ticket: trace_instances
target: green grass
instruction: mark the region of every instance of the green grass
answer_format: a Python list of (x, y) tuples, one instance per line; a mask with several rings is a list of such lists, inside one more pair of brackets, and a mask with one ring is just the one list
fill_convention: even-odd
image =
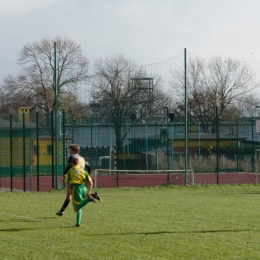
[(0, 237), (1, 245), (0, 260), (9, 259), (45, 259), (132, 259), (215, 259), (260, 259), (259, 243), (260, 239), (260, 185), (213, 185), (211, 186), (174, 186), (150, 188), (132, 188), (98, 189), (103, 199), (102, 203), (90, 203), (83, 209), (82, 224), (80, 228), (75, 228), (75, 215), (70, 204), (63, 217), (58, 217), (54, 214), (60, 207), (65, 197), (65, 191), (36, 192), (32, 193), (24, 192), (0, 192), (0, 199), (1, 208), (0, 215)]

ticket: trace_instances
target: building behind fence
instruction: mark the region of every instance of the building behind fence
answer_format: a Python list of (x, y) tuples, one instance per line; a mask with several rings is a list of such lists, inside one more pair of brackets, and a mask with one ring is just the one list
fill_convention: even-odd
[[(79, 121), (73, 120), (66, 122), (64, 113), (60, 113), (56, 121), (54, 120), (53, 113), (46, 114), (30, 113), (28, 108), (20, 108), (17, 115), (0, 116), (0, 188), (27, 190), (45, 190), (55, 188), (61, 188), (64, 184), (59, 180), (68, 159), (68, 144), (77, 143), (81, 148), (81, 153), (94, 169), (126, 170), (124, 173), (117, 174), (117, 180), (129, 170), (138, 170), (149, 175), (149, 171), (161, 173), (167, 170), (184, 170), (185, 134), (185, 127), (183, 122), (166, 122), (151, 120), (134, 126), (126, 120), (123, 125), (122, 130), (123, 139), (121, 147), (117, 147), (115, 125), (102, 123), (98, 118), (87, 118)], [(229, 183), (258, 182), (260, 139), (256, 129), (257, 118), (246, 118), (242, 120), (227, 123), (219, 122), (219, 133), (203, 133), (200, 128), (200, 123), (189, 124), (188, 134), (189, 168), (194, 173), (193, 182), (200, 184), (202, 180), (195, 177), (202, 176), (217, 176), (217, 178), (208, 178), (209, 183), (221, 183), (223, 176), (228, 176), (232, 173), (234, 177), (230, 177)], [(171, 183), (182, 184), (178, 175), (171, 173)], [(254, 177), (242, 179), (238, 177), (246, 174)], [(160, 180), (154, 185), (160, 185), (165, 181)], [(146, 186), (145, 182), (141, 182), (139, 186)]]

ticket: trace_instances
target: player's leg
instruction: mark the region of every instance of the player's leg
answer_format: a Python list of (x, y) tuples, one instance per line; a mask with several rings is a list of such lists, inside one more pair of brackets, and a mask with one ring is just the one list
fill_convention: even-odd
[[(82, 202), (84, 199), (86, 195), (87, 190), (85, 186), (78, 186), (76, 191), (74, 192), (76, 192), (78, 196), (77, 200), (80, 202)], [(82, 215), (82, 209), (80, 209), (76, 214), (76, 225), (74, 226), (78, 227), (80, 226)]]
[(84, 186), (86, 193), (84, 195), (83, 200), (80, 201), (82, 202), (75, 204), (74, 205), (74, 211), (77, 212), (89, 202), (96, 202), (96, 200), (91, 196), (89, 196), (86, 200), (85, 197), (87, 192), (87, 188)]
[(90, 195), (95, 199), (100, 201), (101, 203), (102, 201), (102, 200), (100, 196), (96, 191), (95, 193), (91, 194)]
[(74, 226), (79, 227), (80, 227), (81, 220), (82, 216), (82, 209), (80, 209), (76, 214), (76, 225)]
[[(86, 192), (87, 194), (87, 189), (85, 185), (78, 185), (74, 187), (73, 188), (72, 198), (73, 200), (74, 209), (75, 211), (75, 207), (80, 204), (85, 200)], [(76, 211), (76, 225), (74, 226), (78, 227), (80, 226), (82, 215), (82, 209), (80, 209)]]
[(69, 204), (70, 202), (70, 197), (69, 199), (67, 198), (66, 198), (61, 208), (57, 213), (56, 211), (56, 215), (61, 216), (63, 216), (65, 210)]
[(63, 216), (65, 210), (69, 204), (71, 199), (71, 191), (68, 183), (66, 183), (66, 198), (61, 208), (57, 213), (56, 211), (56, 215), (61, 216)]

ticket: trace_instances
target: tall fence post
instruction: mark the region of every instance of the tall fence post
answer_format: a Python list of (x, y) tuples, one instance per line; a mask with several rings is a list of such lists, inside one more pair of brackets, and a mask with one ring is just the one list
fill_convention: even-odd
[(63, 165), (66, 165), (66, 146), (65, 142), (66, 144), (65, 135), (66, 131), (65, 130), (65, 112), (63, 109), (62, 116), (62, 132), (63, 140), (62, 138), (63, 142)]
[(23, 112), (22, 116), (23, 115), (22, 119), (23, 125), (23, 188), (24, 186), (23, 190), (26, 191), (26, 159), (25, 144), (25, 115)]
[(188, 114), (187, 97), (187, 74), (186, 51), (186, 47), (184, 50), (184, 80), (185, 98), (185, 184), (188, 184)]
[(39, 182), (40, 184), (39, 173), (39, 165), (40, 161), (39, 146), (39, 121), (38, 112), (36, 112), (36, 143), (37, 151), (36, 149), (37, 155), (37, 191), (41, 190), (40, 189)]
[(54, 44), (54, 87), (55, 85), (54, 92), (55, 95), (54, 106), (55, 104), (54, 108), (55, 116), (54, 114), (55, 122), (55, 175), (56, 185), (56, 189), (58, 189), (58, 79), (57, 72), (56, 47), (56, 41)]
[(251, 144), (251, 149), (252, 149), (251, 153), (252, 155), (251, 154), (252, 160), (252, 172), (254, 172), (254, 166), (255, 162), (254, 157), (254, 126), (253, 128), (254, 124), (254, 119), (252, 116), (251, 125), (251, 136), (252, 134), (251, 139), (252, 139)]
[(11, 187), (11, 191), (13, 191), (13, 138), (12, 123), (12, 114), (10, 114), (10, 177)]
[(218, 108), (216, 105), (216, 112), (215, 110), (216, 114), (216, 165), (217, 163), (216, 168), (216, 172), (217, 184), (219, 184), (219, 121)]
[(53, 115), (53, 111), (51, 111), (51, 135), (52, 151), (52, 166), (51, 164), (52, 168), (51, 166), (52, 170), (52, 188), (54, 188), (54, 126), (53, 119), (54, 121)]

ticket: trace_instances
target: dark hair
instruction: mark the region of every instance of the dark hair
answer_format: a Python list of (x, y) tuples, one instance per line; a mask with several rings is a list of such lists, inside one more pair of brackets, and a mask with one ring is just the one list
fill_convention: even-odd
[(77, 152), (78, 154), (80, 152), (80, 148), (79, 145), (75, 144), (70, 144), (69, 147), (69, 149), (73, 149), (72, 150)]

